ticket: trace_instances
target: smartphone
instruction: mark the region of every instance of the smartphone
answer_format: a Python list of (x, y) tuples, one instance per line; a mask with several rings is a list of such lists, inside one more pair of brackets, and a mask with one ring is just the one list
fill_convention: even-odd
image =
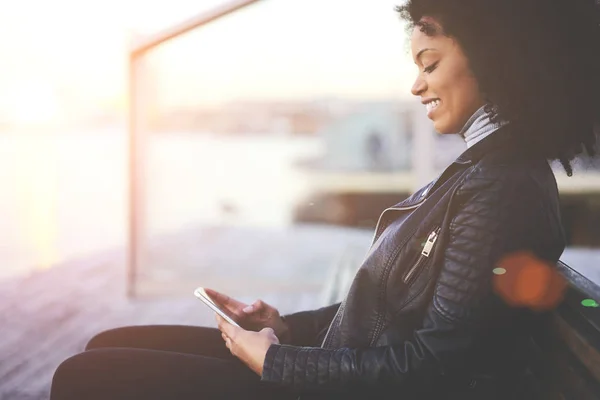
[(219, 315), (229, 323), (237, 327), (241, 326), (232, 319), (233, 315), (226, 310), (223, 309), (215, 303), (205, 291), (203, 287), (199, 287), (194, 290), (194, 295), (203, 302), (213, 311)]

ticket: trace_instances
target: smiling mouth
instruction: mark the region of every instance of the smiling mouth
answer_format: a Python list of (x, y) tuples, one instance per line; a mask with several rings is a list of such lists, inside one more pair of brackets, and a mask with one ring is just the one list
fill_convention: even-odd
[(428, 114), (432, 112), (434, 110), (440, 105), (440, 101), (439, 99), (435, 99), (425, 104), (426, 108)]

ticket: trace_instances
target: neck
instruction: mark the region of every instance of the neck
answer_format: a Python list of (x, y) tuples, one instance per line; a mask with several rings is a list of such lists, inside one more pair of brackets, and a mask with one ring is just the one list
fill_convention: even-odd
[(481, 106), (471, 117), (467, 122), (459, 133), (465, 140), (468, 148), (472, 147), (472, 146), (499, 129), (500, 128), (508, 123), (508, 121), (501, 121), (491, 122), (488, 113), (485, 112), (485, 106)]

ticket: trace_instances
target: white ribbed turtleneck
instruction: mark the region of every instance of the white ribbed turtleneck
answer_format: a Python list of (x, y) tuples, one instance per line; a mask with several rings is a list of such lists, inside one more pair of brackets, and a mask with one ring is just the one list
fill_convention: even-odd
[(469, 148), (508, 123), (508, 121), (502, 121), (490, 122), (489, 114), (485, 112), (485, 106), (483, 106), (477, 110), (466, 123), (459, 133), (465, 140), (468, 148)]

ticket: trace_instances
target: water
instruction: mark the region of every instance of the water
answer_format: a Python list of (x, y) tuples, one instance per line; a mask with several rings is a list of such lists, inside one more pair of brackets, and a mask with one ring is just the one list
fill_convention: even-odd
[(301, 173), (294, 166), (294, 161), (320, 152), (320, 143), (317, 139), (274, 137), (220, 137), (212, 135), (200, 135), (172, 134), (154, 137), (149, 147), (148, 194), (148, 209), (161, 212), (149, 212), (148, 231), (153, 234), (169, 229), (177, 229), (189, 222), (219, 223), (224, 219), (248, 225), (275, 226), (290, 223), (291, 209), (306, 193), (307, 183)]
[[(128, 230), (128, 161), (127, 138), (123, 129), (112, 129), (48, 135), (20, 134), (0, 134), (0, 279), (39, 268), (47, 268), (61, 262), (124, 246)], [(149, 144), (145, 210), (147, 235), (153, 237), (203, 224), (233, 223), (256, 226), (280, 226), (290, 224), (291, 209), (307, 195), (307, 181), (293, 166), (295, 160), (322, 153), (322, 143), (316, 138), (237, 136), (222, 137), (208, 134), (167, 133), (153, 136)], [(597, 265), (597, 250), (580, 254), (574, 249), (569, 249), (563, 258), (594, 281), (600, 282)]]
[[(46, 268), (63, 261), (124, 245), (127, 237), (128, 203), (127, 139), (124, 130), (113, 129), (49, 135), (35, 134), (0, 134), (0, 255), (0, 279), (37, 268)], [(146, 216), (148, 235), (155, 235), (178, 230), (188, 225), (232, 221), (245, 224), (282, 225), (289, 223), (291, 206), (301, 198), (304, 192), (302, 176), (292, 168), (295, 158), (319, 152), (319, 143), (313, 139), (276, 137), (219, 137), (212, 135), (173, 133), (153, 136), (149, 144)]]

